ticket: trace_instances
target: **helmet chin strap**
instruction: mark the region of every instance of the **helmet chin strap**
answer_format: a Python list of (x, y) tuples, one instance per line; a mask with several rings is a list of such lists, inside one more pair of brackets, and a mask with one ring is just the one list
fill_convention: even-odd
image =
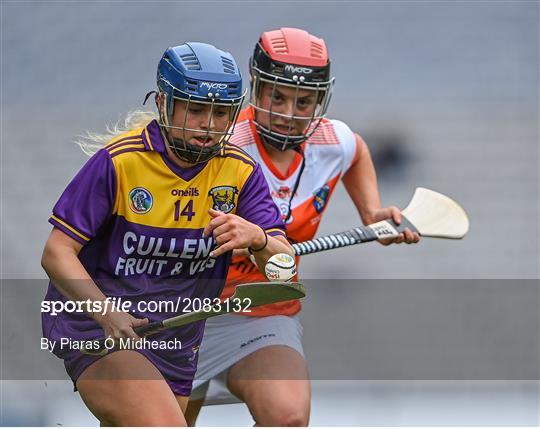
[[(196, 147), (186, 143), (183, 139), (174, 138), (168, 129), (161, 127), (163, 136), (166, 144), (167, 144), (177, 158), (185, 162), (192, 164), (196, 164), (209, 161), (209, 160), (222, 150), (221, 144), (219, 149), (212, 150), (212, 148)], [(208, 156), (201, 156), (206, 155)]]
[(143, 105), (145, 105), (147, 101), (152, 94), (155, 94), (157, 97), (158, 92), (154, 90), (150, 91), (145, 95), (145, 97), (143, 103)]
[(285, 225), (290, 218), (292, 214), (292, 201), (298, 189), (300, 183), (301, 177), (304, 171), (305, 167), (305, 155), (304, 150), (302, 146), (303, 141), (298, 144), (297, 146), (291, 147), (290, 146), (284, 149), (280, 148), (283, 146), (277, 147), (277, 142), (269, 142), (266, 136), (260, 134), (261, 140), (265, 143), (277, 148), (282, 151), (289, 149), (293, 150), (302, 156), (302, 160), (299, 172), (294, 184), (290, 197), (289, 197), (287, 214), (284, 220)]
[(288, 205), (288, 209), (286, 218), (284, 220), (285, 225), (290, 218), (292, 214), (292, 201), (298, 189), (301, 177), (303, 173), (305, 166), (305, 155), (302, 146), (299, 146), (293, 149), (298, 152), (302, 157), (302, 161), (299, 173), (295, 181), (291, 195), (289, 199)]
[(304, 136), (289, 136), (282, 139), (278, 137), (273, 133), (261, 126), (257, 123), (255, 123), (258, 133), (261, 138), (263, 142), (281, 151), (284, 151), (290, 149), (298, 151), (302, 143), (304, 143), (308, 138)]

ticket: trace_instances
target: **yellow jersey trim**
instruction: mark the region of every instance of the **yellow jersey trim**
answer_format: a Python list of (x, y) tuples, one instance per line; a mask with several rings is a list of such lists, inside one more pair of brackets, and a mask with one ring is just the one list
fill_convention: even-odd
[(154, 151), (154, 147), (152, 143), (149, 135), (147, 127), (146, 129), (145, 127), (144, 132), (146, 137), (146, 141), (147, 141), (149, 146), (152, 151)]
[(130, 138), (126, 138), (124, 137), (123, 139), (117, 140), (112, 141), (105, 145), (105, 148), (109, 150), (115, 149), (115, 148), (124, 144), (137, 142), (141, 142), (142, 144), (142, 139), (141, 137), (135, 138), (137, 137)]
[(86, 241), (90, 241), (90, 238), (85, 235), (81, 233), (73, 227), (61, 219), (57, 217), (54, 214), (50, 217), (65, 227), (79, 237), (85, 240)]
[(257, 162), (247, 154), (244, 152), (235, 148), (230, 148), (226, 147), (224, 151), (224, 156), (231, 155), (235, 155), (241, 158), (251, 165), (254, 166)]
[(273, 228), (265, 230), (266, 233), (278, 232), (284, 235), (286, 235), (284, 231), (282, 229), (278, 228)]
[(143, 142), (138, 144), (128, 144), (120, 146), (111, 150), (109, 150), (110, 155), (115, 155), (115, 154), (124, 150), (133, 149), (146, 149)]

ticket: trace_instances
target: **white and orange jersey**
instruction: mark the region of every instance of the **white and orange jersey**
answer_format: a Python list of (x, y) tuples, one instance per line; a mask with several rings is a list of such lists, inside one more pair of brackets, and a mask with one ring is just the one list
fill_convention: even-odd
[[(303, 146), (305, 165), (297, 189), (291, 203), (291, 214), (286, 225), (287, 238), (293, 243), (312, 239), (315, 235), (328, 202), (339, 180), (357, 160), (363, 143), (359, 136), (341, 121), (324, 119)], [(269, 186), (273, 200), (280, 209), (284, 219), (288, 214), (291, 195), (299, 176), (302, 162), (302, 155), (297, 153), (286, 175), (282, 174), (275, 166), (269, 156), (257, 132), (253, 120), (253, 108), (247, 108), (241, 112), (230, 142), (240, 147), (259, 163)], [(234, 257), (230, 267), (225, 288), (221, 297), (226, 298), (233, 294), (235, 284), (265, 281), (265, 277), (249, 259), (244, 257)], [(299, 301), (290, 301), (252, 309), (250, 316), (292, 315), (300, 311), (301, 306)]]

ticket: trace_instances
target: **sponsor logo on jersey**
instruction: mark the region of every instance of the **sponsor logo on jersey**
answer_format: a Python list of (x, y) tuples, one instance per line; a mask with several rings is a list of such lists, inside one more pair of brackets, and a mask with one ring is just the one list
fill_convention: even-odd
[(230, 213), (236, 206), (235, 201), (236, 196), (238, 193), (238, 189), (233, 186), (218, 186), (210, 189), (209, 194), (213, 200), (213, 209), (226, 213)]
[(192, 188), (184, 189), (175, 189), (171, 190), (171, 195), (173, 196), (186, 197), (195, 197), (199, 196), (199, 192), (198, 188), (190, 187)]
[(138, 214), (143, 214), (148, 213), (151, 209), (153, 205), (153, 198), (150, 192), (146, 189), (142, 187), (138, 187), (131, 190), (128, 197), (129, 201), (129, 206), (132, 211)]
[(321, 213), (325, 206), (328, 199), (330, 187), (327, 185), (322, 186), (319, 190), (315, 192), (313, 202), (314, 207), (317, 212), (317, 213)]
[(271, 194), (273, 198), (284, 199), (289, 198), (291, 194), (291, 189), (287, 186), (280, 186), (278, 190), (276, 191), (272, 191)]

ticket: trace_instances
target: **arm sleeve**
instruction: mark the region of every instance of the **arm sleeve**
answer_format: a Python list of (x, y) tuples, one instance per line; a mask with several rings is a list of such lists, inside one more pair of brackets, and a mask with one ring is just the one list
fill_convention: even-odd
[(112, 213), (116, 196), (117, 182), (115, 171), (109, 153), (104, 150), (100, 150), (88, 161), (68, 185), (53, 208), (53, 213), (49, 220), (52, 225), (61, 230), (75, 240), (84, 245), (94, 237), (102, 225), (106, 223)]
[(239, 194), (237, 214), (250, 222), (260, 226), (271, 236), (281, 235), (285, 236), (285, 229), (280, 212), (278, 208), (271, 197), (268, 185), (259, 165), (257, 164), (248, 178)]

